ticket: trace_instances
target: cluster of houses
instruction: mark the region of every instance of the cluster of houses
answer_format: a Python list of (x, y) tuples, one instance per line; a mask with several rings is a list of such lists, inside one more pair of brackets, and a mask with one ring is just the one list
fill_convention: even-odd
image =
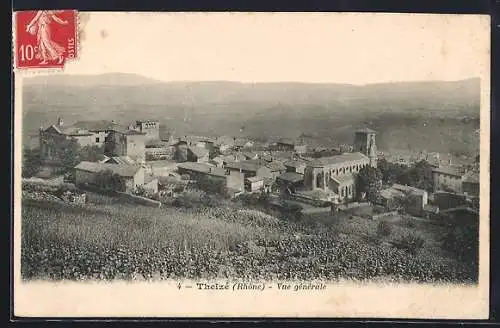
[[(161, 188), (161, 178), (180, 179), (187, 178), (193, 180), (208, 177), (223, 182), (230, 197), (245, 192), (265, 191), (270, 192), (278, 191), (305, 195), (309, 192), (321, 190), (325, 196), (325, 200), (338, 203), (347, 203), (354, 200), (356, 193), (355, 175), (365, 166), (376, 167), (380, 153), (377, 149), (375, 140), (376, 132), (367, 128), (355, 131), (353, 145), (324, 156), (308, 156), (310, 151), (305, 143), (283, 138), (272, 144), (256, 146), (253, 140), (224, 136), (215, 138), (198, 136), (169, 137), (167, 141), (160, 138), (159, 122), (152, 120), (137, 121), (129, 126), (123, 126), (113, 121), (82, 121), (66, 126), (60, 118), (57, 123), (45, 129), (40, 128), (40, 149), (45, 159), (52, 159), (54, 154), (52, 147), (58, 140), (73, 138), (82, 146), (103, 146), (105, 157), (97, 162), (81, 162), (75, 168), (75, 184), (98, 184), (102, 171), (108, 171), (121, 178), (120, 191), (129, 192), (141, 187), (155, 193)], [(434, 194), (443, 196), (439, 193), (458, 195), (465, 199), (456, 206), (464, 206), (470, 203), (470, 199), (479, 196), (479, 181), (477, 172), (466, 172), (460, 168), (437, 165), (433, 170)], [(426, 191), (396, 184), (381, 192), (382, 203), (389, 209), (397, 199), (412, 199), (408, 204), (409, 212), (415, 215), (437, 212), (437, 206), (429, 205), (429, 196)], [(447, 209), (443, 204), (440, 209)]]

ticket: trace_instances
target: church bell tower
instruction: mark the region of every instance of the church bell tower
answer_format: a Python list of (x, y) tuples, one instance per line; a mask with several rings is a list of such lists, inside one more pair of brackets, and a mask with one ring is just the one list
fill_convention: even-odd
[(369, 157), (370, 161), (370, 166), (375, 167), (377, 166), (377, 151), (375, 138), (376, 132), (368, 128), (364, 128), (355, 132), (354, 149), (355, 152), (359, 152)]

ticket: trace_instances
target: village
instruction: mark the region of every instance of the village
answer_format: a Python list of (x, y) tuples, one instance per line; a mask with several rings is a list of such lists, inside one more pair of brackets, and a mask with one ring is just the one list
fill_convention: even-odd
[[(27, 227), (25, 240), (31, 257), (25, 263), (26, 278), (44, 274), (54, 278), (81, 279), (149, 278), (160, 275), (160, 280), (175, 277), (250, 277), (262, 279), (337, 279), (341, 278), (370, 279), (378, 278), (425, 282), (446, 281), (476, 281), (479, 214), (479, 156), (466, 163), (455, 163), (444, 155), (421, 152), (403, 164), (399, 156), (382, 151), (376, 146), (379, 132), (364, 126), (352, 130), (352, 144), (341, 143), (338, 147), (312, 146), (302, 139), (279, 139), (267, 142), (239, 136), (204, 136), (163, 134), (158, 120), (139, 120), (126, 126), (113, 121), (79, 121), (68, 125), (60, 117), (56, 123), (39, 129), (39, 147), (24, 149), (22, 175), (23, 219)], [(118, 265), (106, 256), (111, 252), (120, 261)], [(75, 254), (84, 254), (89, 261), (87, 266)], [(62, 267), (55, 262), (62, 257), (69, 261)], [(148, 255), (143, 257), (144, 246)]]
[[(477, 219), (479, 206), (479, 165), (477, 161), (472, 165), (455, 165), (450, 161), (443, 163), (436, 154), (421, 156), (402, 163), (400, 159), (392, 159), (376, 148), (376, 132), (368, 128), (362, 128), (353, 132), (353, 144), (335, 148), (316, 147), (312, 149), (302, 141), (281, 139), (273, 143), (263, 143), (240, 137), (169, 136), (167, 140), (160, 139), (160, 122), (153, 120), (138, 121), (128, 126), (123, 126), (113, 121), (82, 121), (66, 126), (61, 117), (56, 123), (39, 131), (41, 156), (46, 169), (61, 168), (59, 147), (62, 141), (72, 140), (80, 147), (100, 150), (99, 155), (92, 161), (82, 161), (68, 170), (71, 182), (80, 187), (97, 187), (151, 200), (144, 203), (155, 206), (161, 206), (161, 197), (169, 197), (193, 183), (206, 191), (230, 198), (245, 194), (265, 193), (276, 206), (285, 204), (294, 206), (303, 212), (316, 213), (328, 212), (332, 215), (339, 211), (373, 205), (377, 215), (403, 210), (407, 214), (422, 218), (439, 218), (465, 215)], [(424, 162), (426, 166), (423, 179), (428, 183), (422, 187), (399, 183), (393, 179), (378, 177), (379, 181), (362, 183), (359, 174), (372, 168), (383, 175), (391, 175), (388, 165), (399, 169), (412, 166)], [(422, 184), (422, 180), (413, 184)]]

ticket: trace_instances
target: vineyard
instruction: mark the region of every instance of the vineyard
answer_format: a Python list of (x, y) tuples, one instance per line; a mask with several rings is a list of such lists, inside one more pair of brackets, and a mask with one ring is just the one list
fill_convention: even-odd
[[(23, 279), (67, 279), (76, 280), (99, 279), (147, 279), (200, 278), (207, 279), (224, 278), (255, 279), (319, 279), (333, 281), (339, 279), (365, 280), (382, 278), (393, 281), (444, 282), (477, 282), (477, 267), (456, 261), (428, 248), (417, 254), (411, 254), (383, 243), (373, 243), (358, 237), (360, 232), (376, 234), (376, 226), (344, 221), (331, 228), (300, 225), (264, 213), (260, 211), (229, 204), (216, 208), (179, 208), (171, 207), (153, 208), (124, 204), (116, 204), (111, 197), (90, 195), (88, 205), (67, 204), (49, 199), (24, 199), (22, 210), (22, 264), (21, 271)], [(400, 231), (403, 227), (397, 227), (396, 232)]]

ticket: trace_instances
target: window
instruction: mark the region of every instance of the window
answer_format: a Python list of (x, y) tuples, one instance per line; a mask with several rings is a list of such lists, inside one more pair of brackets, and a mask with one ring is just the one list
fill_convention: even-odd
[(98, 138), (97, 136), (95, 142), (98, 143), (100, 142), (99, 136)]

